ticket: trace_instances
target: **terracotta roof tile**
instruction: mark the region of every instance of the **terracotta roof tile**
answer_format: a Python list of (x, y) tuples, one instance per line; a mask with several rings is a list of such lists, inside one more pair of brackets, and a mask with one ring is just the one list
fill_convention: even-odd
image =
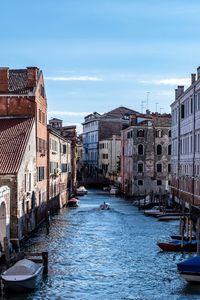
[(27, 70), (25, 69), (21, 69), (17, 70), (9, 70), (9, 83), (8, 90), (9, 88), (9, 93), (16, 93), (25, 94), (32, 90), (32, 88), (28, 88), (27, 85), (28, 80), (27, 79)]
[(27, 144), (34, 122), (33, 118), (15, 118), (11, 119), (0, 119), (0, 174), (15, 174), (18, 172)]

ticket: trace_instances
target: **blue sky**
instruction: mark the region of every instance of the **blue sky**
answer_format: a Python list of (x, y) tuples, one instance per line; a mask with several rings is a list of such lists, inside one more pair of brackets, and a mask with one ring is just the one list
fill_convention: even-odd
[(43, 70), (48, 101), (49, 117), (57, 117), (63, 119), (65, 124), (80, 124), (84, 119), (85, 114), (95, 111), (102, 113), (122, 105), (141, 112), (143, 107), (143, 113), (147, 105), (146, 101), (148, 96), (148, 106), (151, 111), (170, 112), (170, 105), (174, 99), (174, 90), (179, 83), (188, 86), (190, 79), (190, 75), (200, 64), (200, 17), (200, 0), (167, 0), (163, 1), (151, 0), (38, 0), (31, 1), (19, 0), (7, 0), (1, 2), (0, 51), (1, 66), (7, 66), (11, 68), (24, 68), (28, 66), (37, 66)]

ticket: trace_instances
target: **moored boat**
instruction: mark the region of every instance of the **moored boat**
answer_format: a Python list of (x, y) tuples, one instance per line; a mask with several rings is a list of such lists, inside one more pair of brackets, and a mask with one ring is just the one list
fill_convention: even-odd
[(191, 282), (200, 282), (200, 256), (196, 256), (192, 258), (191, 258), (177, 264), (177, 270), (181, 277), (185, 279), (186, 281)]
[(75, 198), (71, 198), (71, 199), (67, 201), (66, 206), (69, 207), (78, 207), (80, 202), (79, 199)]
[[(182, 235), (171, 235), (171, 237), (170, 235), (171, 239), (180, 240), (182, 240)], [(188, 237), (184, 236), (183, 239), (184, 241), (195, 240), (196, 240), (196, 236), (189, 237), (188, 235)]]
[(165, 221), (176, 220), (180, 220), (180, 218), (185, 216), (187, 216), (181, 213), (168, 212), (170, 213), (161, 214), (163, 215), (158, 215), (158, 220), (161, 221)]
[(30, 260), (26, 259), (22, 259), (15, 264), (4, 272), (1, 276), (2, 281), (3, 283), (3, 287), (6, 289), (17, 291), (30, 290), (35, 289), (40, 282), (41, 282), (43, 269), (43, 265), (36, 264), (36, 263)]
[(76, 191), (76, 195), (81, 196), (83, 196), (87, 194), (88, 193), (87, 189), (83, 186), (81, 186), (77, 188)]
[(191, 241), (172, 240), (174, 241), (164, 242), (157, 242), (157, 245), (164, 251), (183, 252), (181, 251), (190, 252), (195, 252), (197, 249), (197, 242), (195, 240), (190, 242)]

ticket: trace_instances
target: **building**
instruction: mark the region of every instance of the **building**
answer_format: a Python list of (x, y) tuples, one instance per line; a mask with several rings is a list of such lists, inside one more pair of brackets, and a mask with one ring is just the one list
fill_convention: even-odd
[[(35, 127), (35, 123), (33, 118), (0, 118), (0, 138), (1, 142), (0, 157), (0, 182), (1, 186), (7, 186), (10, 190), (10, 202), (9, 207), (7, 204), (7, 214), (10, 215), (10, 240), (18, 246), (23, 238), (35, 228), (37, 221), (37, 212), (36, 207), (39, 207), (39, 199), (35, 197), (37, 180), (36, 163), (36, 150)], [(42, 213), (39, 209), (38, 213)], [(8, 210), (10, 206), (10, 212)]]
[(184, 92), (184, 86), (179, 86), (175, 91), (175, 101), (171, 104), (172, 116), (172, 174), (171, 191), (176, 200), (198, 205), (200, 204), (200, 67), (197, 68), (197, 79), (195, 74), (191, 74), (191, 84)]
[(69, 173), (71, 169), (71, 142), (62, 137), (59, 131), (48, 125), (48, 146), (49, 144), (48, 153), (48, 160), (49, 164), (48, 175), (48, 193), (49, 205), (48, 207), (51, 212), (64, 206), (69, 198), (69, 194), (68, 187), (72, 184), (69, 181)]
[(120, 132), (125, 125), (126, 127), (129, 123), (129, 116), (136, 112), (128, 108), (124, 107), (119, 107), (102, 115), (96, 112), (85, 117), (83, 125), (83, 137), (84, 159), (84, 168), (85, 176), (98, 177), (98, 173), (103, 171), (99, 169), (99, 142), (106, 139), (110, 138), (114, 135), (120, 135)]
[(76, 188), (77, 180), (76, 175), (77, 177), (77, 165), (76, 167), (77, 159), (77, 138), (76, 127), (75, 125), (69, 126), (63, 126), (62, 121), (62, 120), (56, 118), (52, 118), (49, 122), (50, 126), (51, 126), (60, 132), (61, 135), (65, 138), (71, 142), (71, 168), (69, 171), (68, 187), (69, 193), (70, 195), (74, 193)]
[(110, 181), (117, 182), (119, 174), (120, 168), (121, 148), (121, 136), (119, 136), (113, 135), (111, 138), (102, 140), (99, 143), (99, 170), (102, 170), (102, 176), (109, 179)]
[[(15, 187), (15, 195), (12, 195), (14, 188), (10, 188), (11, 195), (11, 222), (14, 226), (11, 226), (11, 238), (15, 238), (21, 240), (26, 232), (38, 225), (46, 217), (47, 199), (47, 128), (46, 124), (47, 112), (47, 102), (46, 98), (42, 71), (35, 67), (29, 67), (25, 69), (18, 69), (0, 68), (0, 114), (1, 122), (7, 125), (7, 131), (11, 130), (12, 138), (12, 144), (8, 147), (15, 148), (15, 139), (19, 138), (17, 129), (22, 130), (21, 126), (26, 123), (27, 129), (23, 129), (22, 135), (26, 135), (27, 139), (22, 146), (21, 152), (19, 152), (19, 160), (23, 158), (24, 164), (28, 157), (32, 164), (31, 170), (31, 189), (26, 190), (30, 181), (28, 178), (23, 178), (27, 168), (22, 164), (18, 166), (17, 173), (15, 173), (16, 186)], [(22, 186), (22, 193), (30, 192), (29, 197), (33, 203), (30, 205), (35, 206), (34, 213), (36, 218), (31, 218), (31, 222), (24, 220), (24, 214), (29, 211), (29, 201), (26, 200), (27, 194), (24, 200), (17, 196), (19, 186)], [(14, 169), (3, 170), (2, 176), (5, 176), (7, 171), (10, 177)], [(19, 227), (19, 222), (26, 223), (21, 232), (21, 224)], [(0, 185), (5, 185), (4, 181), (1, 176)], [(34, 164), (37, 171), (35, 176), (33, 173)], [(29, 143), (30, 150), (25, 149)], [(22, 174), (23, 180), (19, 175), (22, 169)], [(21, 155), (26, 152), (27, 157)], [(30, 132), (30, 145), (28, 138)], [(31, 224), (34, 219), (35, 224)], [(36, 150), (36, 154), (32, 153)]]
[(129, 127), (122, 130), (121, 135), (122, 146), (121, 169), (122, 190), (126, 196), (137, 196), (146, 195), (152, 192), (155, 194), (158, 193), (163, 193), (169, 190), (171, 165), (171, 115), (167, 114), (151, 114), (135, 114), (131, 116)]

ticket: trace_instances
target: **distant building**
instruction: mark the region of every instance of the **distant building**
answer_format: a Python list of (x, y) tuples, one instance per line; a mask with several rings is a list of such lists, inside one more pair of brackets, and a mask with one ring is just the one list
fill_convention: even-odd
[(121, 136), (119, 136), (113, 135), (112, 137), (108, 139), (102, 140), (99, 142), (99, 170), (102, 170), (102, 176), (109, 179), (114, 182), (118, 182), (117, 181), (119, 174), (120, 168), (121, 148)]
[(157, 113), (153, 114), (135, 114), (131, 116), (130, 126), (122, 131), (121, 136), (122, 145), (121, 168), (122, 190), (126, 196), (137, 196), (146, 195), (151, 192), (156, 193), (164, 193), (168, 188), (170, 183), (171, 159), (171, 115), (167, 114), (160, 114)]
[(194, 205), (200, 205), (200, 67), (198, 67), (197, 72), (197, 79), (195, 74), (191, 74), (191, 84), (185, 92), (184, 90), (184, 86), (179, 86), (175, 91), (175, 101), (171, 104), (172, 116), (172, 174), (171, 191), (174, 197), (179, 201), (190, 203)]
[(126, 127), (129, 123), (129, 116), (136, 112), (126, 107), (119, 107), (115, 109), (102, 115), (96, 112), (85, 117), (83, 125), (83, 138), (84, 158), (84, 162), (85, 174), (93, 177), (97, 177), (100, 170), (99, 169), (99, 141), (110, 138), (114, 135), (120, 135), (120, 132), (125, 125)]

